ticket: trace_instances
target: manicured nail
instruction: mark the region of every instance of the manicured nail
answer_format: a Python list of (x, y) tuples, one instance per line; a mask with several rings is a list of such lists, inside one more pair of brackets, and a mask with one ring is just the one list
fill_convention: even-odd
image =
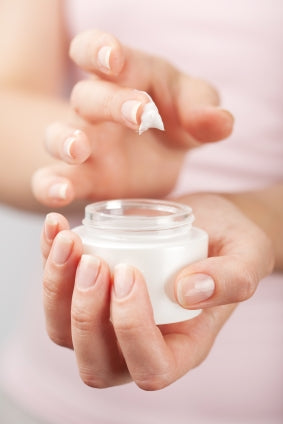
[(209, 276), (205, 274), (192, 274), (182, 278), (178, 281), (177, 290), (177, 297), (179, 302), (182, 306), (187, 307), (208, 299), (213, 293), (215, 288), (215, 284), (213, 279)]
[(58, 221), (57, 220), (53, 215), (49, 214), (46, 217), (44, 225), (45, 236), (48, 241), (53, 241), (54, 238), (57, 232)]
[(101, 261), (96, 257), (88, 255), (82, 255), (76, 276), (76, 283), (78, 288), (83, 290), (88, 289), (94, 285), (98, 277), (101, 264)]
[(114, 274), (114, 290), (116, 297), (121, 299), (122, 298), (126, 297), (130, 292), (133, 286), (134, 282), (134, 271), (132, 267), (125, 264), (120, 264), (115, 267)]
[(72, 240), (68, 238), (63, 234), (59, 233), (56, 239), (55, 240), (52, 250), (51, 257), (54, 263), (58, 265), (63, 265), (68, 259), (71, 253), (73, 245), (73, 240)]
[(67, 194), (68, 184), (66, 183), (55, 183), (57, 184), (53, 184), (49, 189), (48, 194), (49, 197), (57, 199), (64, 200), (67, 198)]
[(76, 137), (72, 136), (66, 139), (64, 143), (63, 148), (65, 155), (70, 158), (73, 159), (72, 151), (71, 150), (73, 145), (76, 140)]
[(75, 140), (76, 142), (81, 135), (82, 133), (82, 131), (78, 129), (74, 131), (73, 134), (68, 137), (65, 141), (63, 146), (63, 150), (66, 156), (71, 159), (74, 159), (74, 156), (72, 150)]
[(138, 101), (134, 100), (128, 100), (122, 104), (121, 111), (124, 118), (130, 122), (134, 124), (138, 124), (137, 115), (138, 110), (142, 103)]
[(110, 64), (110, 57), (112, 49), (110, 46), (104, 46), (102, 47), (101, 47), (99, 51), (98, 50), (97, 58), (99, 65), (103, 68), (107, 68), (105, 69), (110, 70), (111, 69)]

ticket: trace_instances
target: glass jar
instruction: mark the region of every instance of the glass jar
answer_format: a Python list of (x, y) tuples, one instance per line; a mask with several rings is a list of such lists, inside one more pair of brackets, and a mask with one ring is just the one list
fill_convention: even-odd
[(127, 263), (139, 269), (145, 277), (154, 313), (155, 323), (162, 324), (183, 321), (197, 316), (201, 311), (184, 309), (176, 302), (174, 294), (174, 279), (178, 271), (189, 264), (207, 257), (208, 245), (208, 236), (206, 232), (191, 225), (194, 219), (192, 210), (189, 206), (174, 202), (148, 199), (123, 199), (98, 202), (86, 206), (83, 224), (73, 230), (82, 238), (85, 253), (97, 255), (106, 261), (112, 270), (118, 263)]

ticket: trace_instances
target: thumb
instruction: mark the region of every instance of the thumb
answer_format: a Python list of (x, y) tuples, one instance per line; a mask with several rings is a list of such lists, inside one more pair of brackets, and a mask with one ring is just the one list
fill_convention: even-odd
[(175, 284), (175, 296), (179, 303), (185, 308), (193, 309), (210, 307), (220, 305), (240, 302), (250, 298), (254, 293), (261, 277), (258, 272), (239, 257), (230, 255), (232, 256), (228, 256), (212, 257), (189, 266), (182, 271), (177, 277)]
[(184, 74), (179, 74), (178, 82), (176, 86), (176, 97), (180, 123), (185, 130), (200, 143), (219, 141), (228, 137), (233, 130), (234, 118), (232, 114), (226, 110), (220, 107), (220, 99), (216, 90), (208, 83), (200, 79), (190, 77)]

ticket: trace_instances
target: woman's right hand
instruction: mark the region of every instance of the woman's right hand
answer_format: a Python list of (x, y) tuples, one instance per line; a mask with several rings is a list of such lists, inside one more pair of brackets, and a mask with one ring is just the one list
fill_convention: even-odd
[[(71, 97), (71, 106), (73, 110), (68, 121), (51, 124), (46, 133), (46, 147), (51, 155), (59, 160), (58, 164), (36, 171), (33, 180), (33, 190), (36, 197), (40, 202), (52, 207), (64, 206), (76, 199), (96, 200), (121, 197), (161, 197), (167, 195), (173, 188), (180, 171), (185, 152), (201, 144), (221, 140), (230, 135), (233, 125), (233, 115), (219, 107), (219, 97), (215, 90), (206, 82), (186, 75), (164, 60), (126, 47), (111, 35), (97, 31), (89, 31), (79, 35), (73, 40), (70, 50), (71, 57), (78, 66), (89, 73), (89, 78), (75, 84)], [(150, 101), (147, 93), (152, 97), (157, 106), (164, 123), (165, 131), (150, 130), (141, 135), (137, 135), (145, 106)]]
[(132, 380), (140, 387), (147, 390), (158, 390), (168, 385), (202, 362), (209, 352), (218, 333), (238, 302), (245, 300), (253, 294), (261, 278), (272, 271), (274, 259), (271, 243), (267, 236), (231, 202), (221, 196), (201, 194), (185, 196), (181, 201), (191, 205), (197, 216), (197, 225), (209, 232), (209, 258), (188, 265), (176, 277), (176, 298), (183, 307), (191, 309), (203, 309), (202, 313), (194, 319), (179, 323), (156, 326), (145, 282), (139, 270), (125, 264), (118, 265), (111, 274), (107, 265), (102, 259), (91, 255), (84, 255), (81, 241), (77, 234), (69, 230), (68, 222), (61, 214), (48, 214), (42, 236), (42, 251), (45, 264), (43, 288), (45, 314), (48, 334), (55, 343), (74, 349), (81, 377), (86, 384), (95, 387), (108, 387)]
[(90, 387), (103, 388), (124, 384), (133, 380), (142, 390), (159, 390), (170, 384), (201, 363), (207, 355), (219, 331), (234, 309), (235, 305), (220, 306), (208, 309), (194, 319), (180, 323), (156, 326), (154, 319), (145, 281), (139, 270), (125, 264), (117, 265), (112, 275), (106, 263), (100, 258), (90, 255), (82, 255), (82, 247), (80, 239), (74, 232), (67, 230), (69, 224), (61, 214), (48, 214), (42, 237), (42, 248), (45, 265), (43, 287), (43, 297), (47, 332), (52, 341), (61, 346), (73, 349), (76, 357), (78, 368), (82, 381)]

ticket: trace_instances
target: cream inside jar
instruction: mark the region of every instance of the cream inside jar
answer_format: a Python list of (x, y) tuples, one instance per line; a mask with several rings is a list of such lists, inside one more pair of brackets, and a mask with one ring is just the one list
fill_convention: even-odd
[(112, 270), (118, 263), (127, 263), (139, 269), (145, 277), (156, 323), (161, 324), (178, 322), (190, 319), (198, 315), (202, 311), (184, 309), (175, 300), (173, 283), (177, 272), (187, 265), (191, 263), (207, 257), (208, 245), (208, 236), (206, 232), (192, 225), (194, 218), (192, 210), (189, 206), (175, 202), (147, 199), (120, 199), (94, 203), (86, 206), (83, 224), (73, 230), (81, 237), (84, 247), (84, 253), (96, 255), (105, 260)]

